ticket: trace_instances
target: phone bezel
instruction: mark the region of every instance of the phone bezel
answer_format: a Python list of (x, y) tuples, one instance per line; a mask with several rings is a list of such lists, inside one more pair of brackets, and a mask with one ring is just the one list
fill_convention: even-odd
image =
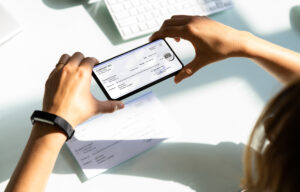
[(141, 48), (154, 42), (159, 40), (163, 40), (167, 45), (170, 49), (176, 58), (177, 58), (181, 65), (181, 68), (178, 70), (168, 75), (161, 78), (146, 85), (135, 90), (120, 97), (115, 99), (111, 98), (111, 97), (94, 72), (95, 71), (92, 71), (92, 75), (95, 80), (103, 92), (107, 99), (112, 100), (121, 100), (141, 91), (150, 87), (156, 84), (173, 76), (177, 74), (184, 66), (183, 64), (174, 51), (165, 39), (157, 39), (157, 40), (144, 44), (140, 46), (118, 55), (106, 60), (99, 63), (94, 66), (95, 67), (104, 63), (110, 60), (114, 59), (118, 57), (126, 54), (133, 51)]

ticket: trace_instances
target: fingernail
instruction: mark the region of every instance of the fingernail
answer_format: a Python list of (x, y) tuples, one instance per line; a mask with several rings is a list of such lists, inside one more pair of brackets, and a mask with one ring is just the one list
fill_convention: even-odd
[(123, 109), (124, 108), (124, 104), (123, 103), (119, 103), (118, 106), (119, 109)]
[(190, 69), (186, 69), (185, 72), (189, 75), (193, 74), (192, 73), (192, 70)]

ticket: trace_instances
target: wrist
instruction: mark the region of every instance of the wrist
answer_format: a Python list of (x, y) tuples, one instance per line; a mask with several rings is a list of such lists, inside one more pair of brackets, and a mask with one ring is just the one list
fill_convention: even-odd
[(35, 123), (33, 126), (31, 134), (31, 139), (36, 143), (45, 147), (49, 150), (60, 150), (60, 149), (66, 141), (67, 137), (65, 133), (54, 125), (50, 125), (45, 123), (35, 122)]
[(255, 57), (255, 53), (257, 49), (257, 46), (254, 44), (257, 42), (258, 38), (256, 36), (249, 32), (245, 31), (241, 31), (240, 36), (240, 40), (241, 44), (239, 52), (240, 56), (243, 57), (251, 58)]
[(251, 53), (251, 51), (250, 46), (251, 48), (251, 43), (253, 40), (255, 36), (251, 33), (246, 31), (235, 31), (237, 32), (233, 34), (235, 41), (232, 42), (233, 47), (232, 49), (231, 56), (236, 57), (250, 57)]
[(219, 52), (223, 58), (223, 59), (231, 57), (247, 57), (248, 53), (248, 44), (249, 38), (253, 38), (250, 36), (254, 36), (252, 34), (246, 31), (241, 31), (234, 29), (230, 29), (223, 33), (222, 40), (221, 38), (220, 42), (214, 43), (218, 46), (214, 48), (219, 51)]

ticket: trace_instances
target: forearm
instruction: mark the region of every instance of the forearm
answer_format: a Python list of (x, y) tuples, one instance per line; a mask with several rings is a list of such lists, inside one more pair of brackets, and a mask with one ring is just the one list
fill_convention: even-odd
[(274, 76), (283, 83), (288, 83), (294, 78), (300, 75), (300, 54), (296, 52), (290, 50), (271, 43), (255, 36), (249, 33), (245, 33), (243, 38), (244, 40), (244, 56), (248, 57)]
[[(98, 63), (97, 59), (89, 57), (84, 57), (82, 53), (77, 52), (70, 56), (66, 54), (62, 55), (46, 82), (43, 103), (43, 111), (56, 115), (64, 119), (73, 127), (74, 127), (95, 115), (99, 113), (110, 113), (118, 109), (124, 108), (124, 104), (119, 101), (99, 101), (93, 97), (90, 91), (91, 81), (91, 75), (94, 65)], [(23, 153), (6, 189), (7, 191), (44, 191), (48, 178), (52, 171), (58, 155), (61, 148), (68, 137), (57, 127), (35, 121), (31, 134)]]
[(29, 139), (21, 158), (18, 163), (17, 167), (14, 172), (7, 187), (6, 191), (44, 191), (48, 178), (51, 173), (60, 150), (66, 140), (66, 136), (60, 131), (56, 127), (49, 125), (40, 123), (36, 123), (33, 127), (32, 132)]

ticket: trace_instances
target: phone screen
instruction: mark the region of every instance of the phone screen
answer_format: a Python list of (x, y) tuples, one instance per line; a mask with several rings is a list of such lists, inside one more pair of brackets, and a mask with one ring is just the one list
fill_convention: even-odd
[(165, 40), (160, 39), (141, 46), (125, 53), (95, 65), (93, 69), (93, 76), (108, 99), (116, 100), (120, 100), (146, 88), (159, 82), (174, 75), (183, 68), (183, 65), (174, 52)]

